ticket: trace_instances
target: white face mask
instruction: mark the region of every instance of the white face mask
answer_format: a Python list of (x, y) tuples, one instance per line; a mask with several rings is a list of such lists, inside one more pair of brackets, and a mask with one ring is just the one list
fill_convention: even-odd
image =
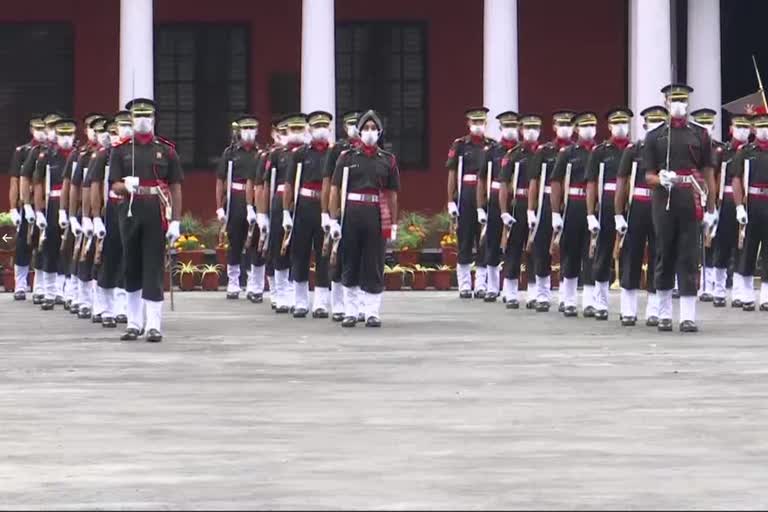
[(44, 142), (46, 139), (46, 133), (42, 130), (33, 130), (32, 135), (33, 135), (33, 139), (38, 142)]
[(485, 132), (485, 126), (481, 124), (474, 124), (470, 125), (470, 133), (475, 136), (482, 136)]
[(583, 140), (593, 140), (596, 134), (596, 127), (592, 126), (581, 126), (578, 131), (579, 135), (579, 138)]
[(559, 139), (570, 139), (573, 134), (573, 127), (566, 125), (564, 126), (556, 126), (556, 134)]
[(108, 132), (105, 132), (98, 135), (98, 140), (99, 144), (103, 147), (108, 147), (110, 144), (110, 136)]
[(289, 143), (298, 144), (304, 143), (305, 141), (305, 132), (301, 131), (303, 132), (290, 132), (288, 136)]
[(369, 146), (371, 146), (377, 143), (379, 136), (379, 130), (363, 130), (361, 136), (363, 143)]
[(756, 128), (755, 133), (756, 139), (763, 141), (764, 141), (768, 140), (768, 127), (758, 127), (760, 128)]
[(57, 137), (57, 143), (59, 147), (65, 150), (68, 150), (72, 148), (74, 143), (74, 135), (62, 135)]
[(313, 140), (318, 141), (325, 141), (329, 140), (330, 135), (330, 131), (328, 127), (319, 127), (312, 129), (311, 135)]
[(279, 143), (282, 145), (287, 145), (289, 142), (289, 136), (287, 135), (279, 134)]
[(121, 138), (119, 135), (109, 135), (110, 143), (113, 146), (117, 145), (120, 142)]
[(133, 127), (135, 132), (141, 134), (147, 134), (152, 132), (154, 128), (154, 119), (151, 117), (138, 117), (133, 119)]
[(346, 132), (348, 137), (351, 138), (356, 138), (358, 135), (358, 131), (356, 126), (354, 125), (347, 125), (346, 128)]
[(249, 144), (254, 142), (256, 138), (257, 133), (257, 129), (243, 129), (240, 133), (240, 137), (243, 142)]
[(610, 125), (610, 129), (612, 137), (617, 138), (623, 139), (628, 137), (629, 133), (629, 125), (624, 123), (619, 124)]
[(86, 131), (88, 140), (92, 143), (97, 142), (97, 137), (96, 133), (94, 129), (89, 127)]
[(672, 117), (680, 118), (686, 116), (688, 108), (688, 104), (686, 102), (674, 101), (669, 103), (669, 110)]
[(745, 142), (748, 140), (750, 132), (750, 128), (738, 127), (732, 127), (732, 138), (737, 141), (741, 142)]
[(510, 127), (506, 127), (501, 129), (501, 134), (504, 139), (509, 140), (517, 140), (518, 138), (518, 130), (515, 128)]
[(118, 128), (118, 133), (119, 137), (124, 139), (129, 138), (131, 138), (133, 134), (133, 130), (132, 126), (126, 125), (119, 125)]
[(50, 129), (46, 129), (46, 138), (49, 143), (56, 143), (57, 139), (57, 136), (54, 130)]
[(529, 128), (527, 129), (523, 129), (523, 137), (525, 141), (530, 143), (534, 142), (538, 140), (540, 136), (540, 129)]

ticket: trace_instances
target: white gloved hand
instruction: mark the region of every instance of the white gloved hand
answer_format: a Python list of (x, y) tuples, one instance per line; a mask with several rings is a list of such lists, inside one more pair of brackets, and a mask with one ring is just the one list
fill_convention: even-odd
[(614, 215), (615, 221), (615, 228), (618, 233), (622, 235), (626, 233), (628, 229), (628, 225), (623, 215), (619, 214)]
[(267, 237), (269, 233), (269, 220), (266, 214), (258, 213), (256, 219), (257, 225), (259, 226), (260, 232), (262, 237)]
[(90, 238), (93, 234), (94, 228), (93, 223), (91, 218), (87, 217), (83, 217), (81, 221), (82, 228), (85, 236)]
[(736, 216), (737, 220), (740, 225), (746, 225), (748, 222), (748, 215), (745, 206), (741, 204), (736, 207)]
[(77, 218), (73, 215), (70, 219), (70, 224), (71, 230), (74, 236), (79, 236), (82, 234), (83, 230), (81, 225)]
[(47, 223), (45, 215), (41, 211), (37, 211), (39, 212), (36, 212), (36, 223), (38, 228), (42, 231), (46, 229), (47, 227)]
[(398, 228), (397, 224), (393, 224), (392, 223), (391, 228), (390, 240), (394, 242), (397, 238), (397, 234)]
[(21, 216), (16, 208), (12, 208), (10, 211), (10, 215), (13, 223), (15, 227), (19, 227), (21, 223)]
[(293, 227), (293, 222), (290, 211), (288, 210), (283, 210), (283, 215), (282, 226), (284, 230), (291, 230)]
[(716, 226), (718, 221), (718, 214), (716, 210), (712, 212), (705, 212), (703, 217), (703, 221), (704, 228), (707, 232), (711, 232)]
[(175, 220), (170, 222), (168, 229), (166, 233), (166, 239), (171, 246), (174, 245), (180, 236), (180, 222), (177, 220)]
[(97, 238), (101, 240), (105, 237), (106, 233), (106, 228), (101, 218), (96, 216), (93, 221), (94, 232)]
[(667, 188), (671, 188), (673, 186), (677, 176), (675, 172), (666, 170), (661, 170), (658, 175), (659, 177), (660, 183), (663, 187)]
[(220, 223), (224, 223), (226, 220), (226, 213), (224, 209), (219, 207), (216, 211), (216, 215), (218, 220)]
[(251, 205), (247, 205), (246, 208), (247, 213), (246, 218), (247, 222), (249, 226), (254, 224), (257, 220), (257, 214), (253, 206)]
[(448, 211), (448, 212), (451, 216), (452, 217), (457, 218), (459, 215), (459, 210), (457, 205), (455, 202), (451, 201), (452, 202), (449, 202), (447, 207)]
[(563, 220), (561, 214), (557, 212), (553, 212), (552, 215), (552, 229), (556, 232), (558, 232), (562, 230), (563, 226)]
[(482, 208), (477, 208), (477, 212), (478, 222), (481, 224), (486, 224), (488, 219), (487, 220), (487, 215), (484, 209)]
[(592, 234), (596, 234), (599, 233), (600, 229), (600, 224), (595, 215), (588, 215), (587, 217), (588, 225), (588, 229)]
[(66, 210), (60, 209), (58, 213), (58, 222), (59, 226), (63, 231), (67, 228), (69, 224)]
[(139, 178), (134, 176), (128, 176), (123, 178), (123, 182), (129, 194), (134, 194), (137, 190), (139, 186)]
[(325, 212), (324, 211), (321, 215), (321, 226), (325, 233), (329, 233), (330, 232), (331, 224), (331, 219), (329, 213)]
[(537, 216), (535, 211), (533, 210), (527, 210), (527, 221), (529, 229), (533, 229), (536, 227), (537, 221)]
[(342, 234), (341, 229), (341, 227), (337, 219), (332, 219), (331, 221), (330, 234), (333, 240), (337, 240), (341, 239)]
[(505, 212), (501, 214), (501, 219), (504, 225), (508, 227), (511, 227), (516, 221), (516, 220), (512, 215), (507, 212)]
[(24, 215), (26, 219), (29, 224), (33, 224), (35, 221), (36, 215), (35, 217), (35, 212), (31, 205), (29, 204), (25, 204), (23, 208), (24, 210)]

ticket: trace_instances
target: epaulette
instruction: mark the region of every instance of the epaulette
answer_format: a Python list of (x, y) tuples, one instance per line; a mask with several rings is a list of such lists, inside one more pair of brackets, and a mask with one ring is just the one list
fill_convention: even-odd
[(634, 143), (630, 142), (625, 148), (625, 149), (629, 149), (633, 147), (634, 147)]
[(291, 152), (294, 153), (295, 153), (300, 150), (304, 148), (306, 146), (304, 145), (300, 146), (298, 146), (292, 149)]
[(175, 150), (175, 143), (161, 136), (157, 135), (155, 135), (155, 142), (164, 144)]
[(559, 149), (559, 152), (564, 152), (570, 147), (572, 146), (564, 146)]

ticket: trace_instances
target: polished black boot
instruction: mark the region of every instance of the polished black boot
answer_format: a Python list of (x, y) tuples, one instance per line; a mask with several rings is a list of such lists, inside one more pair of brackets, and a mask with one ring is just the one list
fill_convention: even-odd
[(659, 322), (657, 329), (661, 332), (671, 332), (673, 329), (673, 324), (671, 319), (660, 319)]
[(679, 328), (680, 332), (689, 333), (693, 333), (698, 332), (698, 328), (695, 322), (690, 320), (686, 320), (681, 322)]
[(594, 318), (596, 315), (596, 309), (592, 306), (586, 306), (588, 307), (584, 308), (583, 315), (586, 318)]
[(345, 316), (341, 322), (341, 326), (344, 328), (351, 328), (356, 326), (357, 322), (357, 318), (353, 316)]

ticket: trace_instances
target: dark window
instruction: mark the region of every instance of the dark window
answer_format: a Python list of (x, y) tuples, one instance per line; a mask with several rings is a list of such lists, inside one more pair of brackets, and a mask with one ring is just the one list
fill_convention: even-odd
[(391, 144), (401, 166), (405, 168), (426, 168), (428, 164), (427, 112), (426, 23), (414, 22), (401, 23), (373, 22), (341, 24), (336, 27), (337, 114), (354, 109), (364, 110), (373, 108), (382, 114), (385, 124), (385, 142)]
[(241, 25), (182, 25), (159, 26), (156, 31), (155, 60), (155, 97), (158, 104), (157, 132), (173, 140), (185, 166), (197, 168), (212, 168), (230, 140), (230, 123), (234, 117), (249, 110), (249, 51), (249, 30)]
[[(73, 98), (73, 31), (69, 24), (11, 24), (0, 24), (0, 79), (0, 162), (8, 162), (15, 147), (29, 140), (28, 121), (32, 115), (55, 111), (71, 115)], [(6, 165), (0, 165), (0, 169), (6, 171)]]

